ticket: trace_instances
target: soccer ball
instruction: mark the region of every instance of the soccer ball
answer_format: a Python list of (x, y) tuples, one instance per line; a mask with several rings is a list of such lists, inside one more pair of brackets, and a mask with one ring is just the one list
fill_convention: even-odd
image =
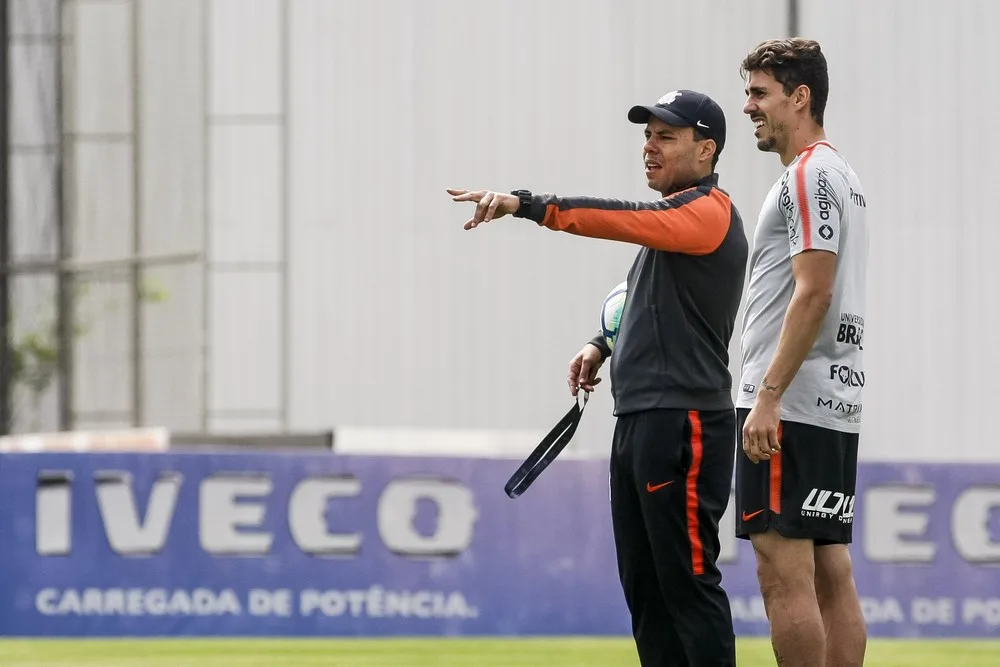
[(619, 331), (620, 320), (627, 294), (627, 281), (623, 281), (612, 289), (604, 301), (601, 313), (601, 328), (604, 339), (609, 348), (613, 351)]

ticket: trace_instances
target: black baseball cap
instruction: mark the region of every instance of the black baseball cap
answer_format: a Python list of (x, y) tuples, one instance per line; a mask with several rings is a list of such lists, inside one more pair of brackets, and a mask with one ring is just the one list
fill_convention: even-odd
[(716, 155), (720, 154), (724, 146), (726, 134), (726, 124), (724, 112), (718, 104), (705, 94), (690, 90), (682, 89), (667, 93), (660, 98), (655, 105), (648, 106), (638, 105), (631, 108), (628, 113), (628, 118), (632, 123), (645, 124), (652, 115), (671, 126), (692, 127), (703, 136), (714, 140), (716, 144)]

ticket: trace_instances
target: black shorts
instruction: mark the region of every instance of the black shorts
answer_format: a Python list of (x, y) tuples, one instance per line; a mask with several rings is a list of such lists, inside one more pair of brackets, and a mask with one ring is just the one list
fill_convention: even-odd
[(789, 421), (781, 421), (779, 428), (781, 451), (768, 460), (752, 463), (742, 449), (743, 426), (750, 411), (742, 408), (737, 410), (738, 440), (736, 471), (736, 537), (747, 540), (752, 533), (762, 533), (773, 527), (783, 537), (811, 539), (819, 546), (831, 544), (849, 544), (852, 540), (857, 475), (858, 435)]

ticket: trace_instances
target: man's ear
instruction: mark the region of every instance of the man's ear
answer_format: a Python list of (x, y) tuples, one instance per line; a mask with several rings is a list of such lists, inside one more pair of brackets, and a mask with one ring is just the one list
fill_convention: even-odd
[(716, 142), (712, 139), (706, 139), (701, 143), (698, 154), (700, 159), (710, 162), (716, 150)]
[(808, 113), (811, 103), (811, 90), (806, 84), (800, 84), (794, 91), (791, 96), (792, 104), (798, 109), (805, 109)]

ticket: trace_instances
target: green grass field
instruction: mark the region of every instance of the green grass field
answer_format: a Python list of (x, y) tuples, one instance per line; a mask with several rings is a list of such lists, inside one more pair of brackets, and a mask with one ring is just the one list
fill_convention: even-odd
[[(0, 665), (6, 667), (310, 667), (314, 666), (367, 667), (635, 667), (639, 666), (629, 639), (572, 638), (562, 639), (511, 639), (265, 640), (108, 640), (0, 640)], [(919, 641), (871, 640), (866, 661), (868, 667), (997, 667), (1000, 663), (1000, 641)], [(768, 641), (759, 639), (740, 640), (738, 663), (741, 667), (761, 667), (775, 665)]]

